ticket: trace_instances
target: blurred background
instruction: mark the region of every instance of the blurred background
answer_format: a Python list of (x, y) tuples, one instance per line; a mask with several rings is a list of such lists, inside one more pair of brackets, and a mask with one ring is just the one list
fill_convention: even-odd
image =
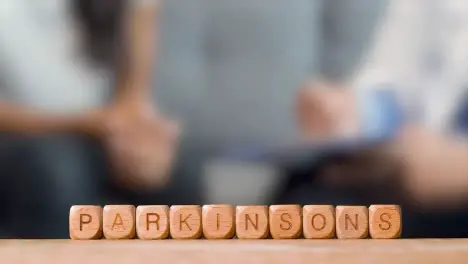
[[(464, 1), (320, 0), (172, 0), (168, 1), (0, 0), (0, 178), (0, 235), (5, 238), (68, 238), (68, 209), (75, 204), (269, 204), (273, 203), (363, 205), (386, 203), (403, 204), (404, 237), (462, 237), (467, 235), (465, 206), (468, 177), (464, 172), (464, 140), (445, 143), (445, 139), (459, 139), (463, 133), (445, 133), (448, 124), (464, 105), (460, 103), (468, 69), (467, 37), (468, 33), (468, 6)], [(329, 143), (315, 134), (313, 123), (328, 127), (324, 135), (340, 134), (349, 120), (349, 134), (331, 138), (355, 141), (371, 138), (378, 125), (397, 130), (406, 125), (390, 121), (382, 100), (367, 105), (365, 93), (383, 85), (392, 87), (407, 122), (428, 124), (428, 131), (442, 131), (448, 136), (442, 140), (419, 134), (402, 141), (404, 150), (428, 147), (416, 154), (411, 151), (404, 159), (420, 171), (404, 173), (392, 163), (379, 161), (382, 145), (400, 145), (390, 140), (355, 148), (338, 147), (326, 152)], [(292, 151), (302, 157), (301, 162), (286, 162), (285, 158), (253, 160), (248, 156), (259, 149), (282, 151), (276, 146), (296, 146), (305, 130), (313, 142), (327, 142), (320, 148), (310, 146), (307, 156), (294, 147)], [(170, 145), (162, 132), (166, 124), (158, 119), (160, 115), (180, 122), (182, 129), (176, 145)], [(245, 147), (248, 153), (225, 157), (226, 151)], [(152, 178), (161, 178), (163, 174), (170, 178), (153, 186)], [(355, 117), (336, 116), (335, 112), (349, 114), (359, 108)], [(434, 160), (457, 162), (438, 165)], [(327, 90), (344, 91), (335, 96)], [(146, 104), (152, 113), (147, 121)], [(144, 183), (133, 188), (129, 182)], [(335, 123), (332, 129), (324, 124)], [(174, 168), (162, 174), (166, 167)]]

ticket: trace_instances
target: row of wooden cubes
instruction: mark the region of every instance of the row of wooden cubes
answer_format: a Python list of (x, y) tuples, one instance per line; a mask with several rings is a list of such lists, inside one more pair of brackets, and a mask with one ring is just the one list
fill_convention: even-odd
[(107, 239), (166, 239), (170, 237), (174, 239), (197, 239), (203, 237), (207, 239), (231, 239), (235, 236), (239, 239), (264, 239), (270, 237), (274, 239), (295, 239), (299, 238), (314, 239), (336, 238), (341, 239), (361, 239), (365, 238), (386, 239), (399, 238), (402, 230), (401, 211), (400, 206), (394, 205), (351, 206), (311, 205), (302, 206), (296, 205), (250, 206), (206, 205), (202, 207), (197, 205), (173, 206), (158, 205), (150, 206), (116, 205), (107, 205), (103, 208), (99, 206), (77, 206), (71, 206), (69, 219), (70, 235), (71, 239), (99, 239), (103, 236)]

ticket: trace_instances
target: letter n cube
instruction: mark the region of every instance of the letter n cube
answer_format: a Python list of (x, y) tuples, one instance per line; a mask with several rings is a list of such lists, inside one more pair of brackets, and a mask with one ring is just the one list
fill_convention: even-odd
[(268, 237), (269, 231), (269, 214), (267, 206), (237, 206), (236, 211), (236, 232), (237, 238), (242, 239), (263, 239)]

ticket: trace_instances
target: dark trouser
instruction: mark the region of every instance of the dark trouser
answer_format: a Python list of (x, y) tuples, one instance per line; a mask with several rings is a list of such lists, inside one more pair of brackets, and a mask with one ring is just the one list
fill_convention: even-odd
[[(438, 212), (427, 213), (413, 209), (409, 209), (402, 204), (402, 214), (403, 230), (402, 237), (407, 238), (468, 238), (468, 209), (449, 213), (436, 213)], [(381, 196), (375, 199), (365, 195), (360, 192), (351, 190), (340, 190), (314, 184), (310, 182), (286, 191), (273, 202), (279, 204), (299, 204), (303, 205), (312, 204), (351, 205), (363, 205), (368, 206), (372, 204), (399, 204), (396, 200), (390, 196), (386, 197)]]
[(197, 204), (201, 201), (195, 165), (185, 164), (188, 158), (182, 158), (170, 187), (162, 191), (155, 191), (146, 193), (124, 190), (114, 185), (109, 172), (105, 156), (101, 148), (92, 142), (73, 136), (52, 136), (31, 139), (19, 138), (3, 138), (0, 142), (0, 238), (68, 238), (69, 210), (72, 205), (81, 205), (130, 204), (136, 205), (145, 204)]
[(103, 195), (102, 186), (106, 181), (103, 163), (97, 162), (96, 157), (100, 155), (89, 142), (73, 137), (53, 137), (55, 138), (25, 139), (13, 138), (3, 139), (0, 148), (1, 157), (0, 174), (2, 181), (0, 194), (1, 198), (0, 220), (1, 236), (7, 238), (17, 237), (22, 238), (63, 238), (68, 237), (68, 218), (70, 206), (74, 204), (101, 204)]

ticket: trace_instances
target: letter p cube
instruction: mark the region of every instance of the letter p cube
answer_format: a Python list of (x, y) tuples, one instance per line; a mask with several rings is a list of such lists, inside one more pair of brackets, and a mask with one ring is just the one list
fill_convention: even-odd
[(76, 205), (71, 207), (70, 211), (69, 220), (69, 230), (71, 239), (78, 240), (83, 240), (100, 239), (102, 236), (102, 215), (103, 211), (101, 206), (84, 206)]

